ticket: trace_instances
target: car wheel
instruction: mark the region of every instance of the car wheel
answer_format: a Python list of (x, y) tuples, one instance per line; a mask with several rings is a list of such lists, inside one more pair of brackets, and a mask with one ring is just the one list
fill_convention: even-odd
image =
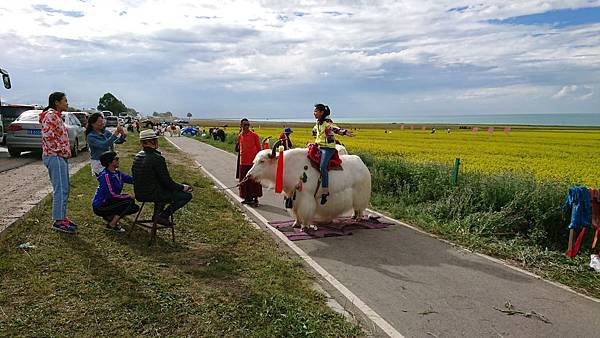
[(75, 145), (73, 149), (71, 151), (71, 155), (72, 157), (76, 157), (78, 155), (79, 149), (79, 144), (77, 138), (75, 141)]
[(8, 147), (8, 151), (11, 157), (20, 157), (21, 151), (17, 149)]

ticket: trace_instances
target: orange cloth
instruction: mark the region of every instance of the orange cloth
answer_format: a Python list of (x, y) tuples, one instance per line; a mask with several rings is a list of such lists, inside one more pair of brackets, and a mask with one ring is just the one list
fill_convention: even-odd
[(251, 131), (247, 131), (249, 132), (239, 134), (237, 142), (238, 142), (240, 151), (240, 165), (252, 165), (255, 157), (258, 152), (261, 151), (261, 147), (259, 137), (257, 134)]

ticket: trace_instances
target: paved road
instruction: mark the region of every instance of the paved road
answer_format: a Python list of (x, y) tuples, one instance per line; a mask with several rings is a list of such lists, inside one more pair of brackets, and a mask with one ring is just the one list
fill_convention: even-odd
[[(412, 337), (597, 337), (600, 327), (600, 301), (584, 297), (481, 256), (467, 252), (408, 227), (397, 225), (387, 229), (355, 231), (353, 235), (295, 242), (302, 250), (404, 336)], [(184, 136), (169, 139), (191, 156), (213, 175), (227, 186), (235, 186), (235, 156)], [(265, 190), (257, 211), (268, 220), (279, 220), (290, 218), (282, 207), (282, 198), (270, 190)], [(503, 309), (507, 300), (518, 310), (540, 313), (552, 323), (546, 323), (534, 317), (529, 318), (519, 315), (510, 316), (494, 308)], [(334, 291), (332, 293), (342, 305), (352, 302)], [(323, 285), (328, 292), (334, 288), (330, 285)]]
[(0, 146), (0, 172), (2, 172), (22, 166), (37, 161), (41, 161), (41, 154), (33, 152), (26, 152), (22, 153), (21, 157), (17, 158), (10, 157), (7, 148), (3, 146)]

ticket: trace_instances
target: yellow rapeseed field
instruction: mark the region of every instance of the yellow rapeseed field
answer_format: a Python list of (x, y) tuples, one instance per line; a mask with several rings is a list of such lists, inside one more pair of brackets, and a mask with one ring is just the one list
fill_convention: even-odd
[[(490, 134), (486, 128), (480, 128), (477, 133), (455, 127), (448, 133), (444, 128), (431, 134), (431, 128), (423, 131), (419, 127), (414, 130), (393, 129), (386, 134), (384, 129), (360, 128), (353, 130), (355, 137), (338, 136), (339, 140), (345, 144), (350, 151), (367, 151), (380, 156), (400, 156), (411, 161), (422, 162), (439, 162), (451, 165), (455, 158), (461, 158), (461, 171), (492, 173), (507, 171), (532, 174), (539, 179), (566, 180), (570, 183), (577, 183), (595, 187), (600, 186), (600, 130), (533, 128), (512, 129), (507, 135), (502, 128), (497, 128)], [(310, 128), (294, 128), (292, 139), (297, 147), (313, 140)], [(261, 137), (270, 136), (277, 138), (283, 128), (266, 128), (255, 125), (255, 130)]]

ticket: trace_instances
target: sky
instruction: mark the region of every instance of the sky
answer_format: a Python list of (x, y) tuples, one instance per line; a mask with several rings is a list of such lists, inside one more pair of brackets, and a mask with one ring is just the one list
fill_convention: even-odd
[(179, 117), (191, 112), (195, 118), (230, 118), (311, 119), (314, 103), (330, 105), (333, 117), (400, 119), (404, 116), (439, 115), (562, 113), (600, 113), (600, 0), (514, 1), (497, 0), (463, 1), (382, 0), (360, 1), (290, 1), (265, 0), (259, 1), (69, 0), (57, 1), (1, 0), (0, 5), (0, 67), (10, 73), (13, 86), (11, 90), (0, 89), (2, 103), (36, 103), (45, 105), (51, 91), (65, 91), (71, 105), (81, 108), (96, 107), (101, 96), (109, 91), (126, 104), (145, 114), (168, 111)]

